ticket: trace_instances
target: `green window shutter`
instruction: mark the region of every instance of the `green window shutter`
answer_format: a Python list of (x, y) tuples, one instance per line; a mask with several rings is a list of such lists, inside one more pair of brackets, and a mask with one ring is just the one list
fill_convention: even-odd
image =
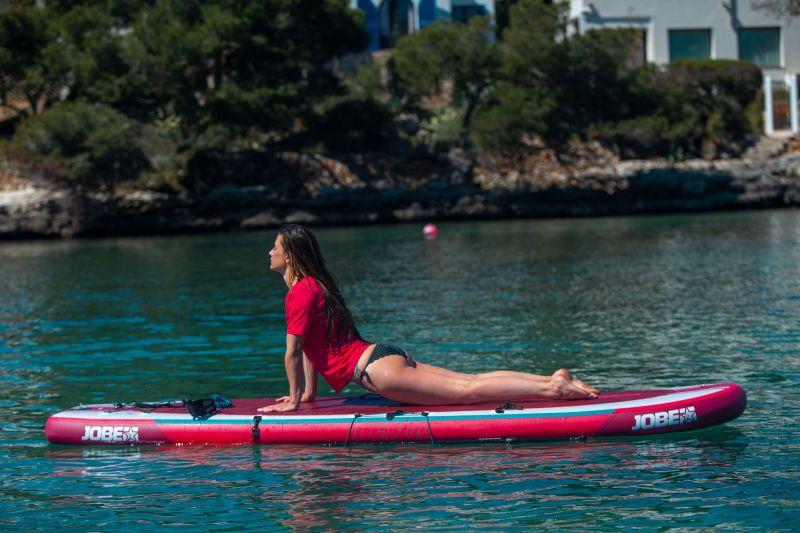
[(739, 59), (750, 61), (760, 67), (780, 66), (780, 28), (742, 28), (738, 32)]
[(682, 59), (709, 59), (711, 56), (711, 29), (683, 29), (681, 30), (668, 30), (669, 42), (669, 55), (671, 61)]

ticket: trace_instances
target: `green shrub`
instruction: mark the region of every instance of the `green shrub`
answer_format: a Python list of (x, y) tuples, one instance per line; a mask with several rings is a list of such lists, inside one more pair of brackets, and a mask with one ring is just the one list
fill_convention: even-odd
[(12, 152), (17, 155), (47, 164), (58, 175), (75, 184), (95, 188), (108, 188), (117, 183), (135, 178), (144, 170), (151, 167), (144, 151), (142, 138), (143, 126), (107, 106), (90, 104), (83, 101), (58, 103), (41, 116), (30, 118), (19, 126), (12, 141)]
[(438, 22), (427, 26), (421, 32), (403, 37), (392, 52), (391, 71), (398, 90), (419, 108), (431, 109), (445, 105), (458, 107), (462, 118), (460, 139), (468, 138), (475, 115), (486, 103), (496, 79), (500, 62), (499, 47), (489, 38), (492, 32), (491, 19), (479, 16), (471, 18), (468, 24)]
[(462, 133), (463, 113), (458, 110), (451, 108), (446, 108), (440, 112), (434, 114), (422, 121), (420, 130), (424, 130), (428, 137), (428, 153), (438, 153), (447, 152), (451, 147), (456, 145), (459, 141)]
[(510, 23), (503, 33), (500, 70), (490, 87), (484, 105), (478, 110), (471, 136), (480, 149), (494, 151), (521, 150), (529, 138), (538, 137), (557, 151), (571, 139), (592, 137), (614, 144), (625, 156), (713, 157), (724, 147), (743, 146), (741, 141), (758, 128), (758, 114), (755, 110), (761, 79), (761, 71), (749, 62), (717, 60), (678, 61), (661, 68), (651, 65), (631, 69), (628, 63), (636, 34), (625, 30), (604, 30), (566, 37), (566, 6), (539, 0), (519, 0), (510, 11)]
[(687, 90), (699, 92), (704, 97), (727, 97), (733, 99), (742, 108), (746, 107), (756, 96), (762, 84), (762, 74), (760, 69), (750, 62), (733, 60), (682, 60), (673, 62), (666, 66), (662, 80), (667, 84), (679, 86)]
[(634, 34), (629, 31), (592, 31), (582, 35), (566, 36), (566, 6), (539, 0), (520, 0), (511, 10), (510, 26), (503, 33), (500, 74), (496, 83), (491, 84), (490, 96), (482, 109), (477, 112), (472, 138), (482, 150), (516, 150), (525, 144), (527, 138), (539, 137), (548, 145), (558, 150), (572, 138), (584, 136), (594, 124), (611, 123), (631, 117), (642, 106), (638, 72), (630, 69), (626, 64)]
[(752, 132), (759, 131), (761, 71), (748, 62), (721, 60), (683, 60), (672, 63), (661, 69), (642, 68), (633, 94), (635, 102), (628, 117), (593, 129), (592, 136), (613, 143), (624, 157), (666, 156), (675, 159), (691, 157), (714, 158), (722, 149), (733, 152), (744, 147), (744, 141)]
[(371, 98), (376, 98), (386, 92), (386, 88), (383, 82), (383, 76), (382, 72), (384, 67), (382, 64), (376, 62), (359, 68), (354, 74), (343, 81), (343, 84), (349, 97), (360, 99)]
[(143, 148), (148, 158), (150, 165), (149, 169), (142, 173), (133, 185), (138, 188), (170, 193), (184, 190), (187, 173), (187, 163), (194, 150), (184, 148), (183, 136), (180, 130), (180, 119), (174, 115), (164, 119), (154, 121), (146, 125), (143, 136)]
[(674, 127), (665, 116), (658, 115), (644, 115), (616, 123), (597, 125), (590, 135), (599, 139), (613, 142), (623, 158), (633, 158), (662, 156), (675, 151), (671, 139), (680, 137), (681, 127)]
[(686, 60), (669, 64), (662, 73), (653, 79), (657, 87), (652, 90), (660, 95), (660, 105), (655, 113), (667, 118), (671, 128), (665, 138), (671, 145), (670, 157), (676, 149), (688, 156), (715, 157), (722, 146), (739, 143), (755, 130), (748, 112), (757, 101), (762, 79), (760, 69), (748, 62), (725, 60)]
[[(754, 131), (754, 125), (748, 114), (748, 110), (757, 99), (762, 81), (762, 76), (759, 68), (749, 62), (726, 60), (687, 60), (673, 63), (666, 68), (660, 81), (663, 86), (677, 88), (677, 93), (672, 100), (691, 106), (696, 113), (695, 122), (690, 129), (689, 135), (683, 144), (687, 152), (705, 157), (713, 157), (721, 146), (740, 141), (748, 134)], [(669, 117), (670, 109), (662, 109), (662, 113)]]
[(748, 119), (751, 131), (756, 132), (764, 131), (764, 106), (763, 102), (764, 98), (763, 89), (759, 89), (755, 97), (751, 103), (746, 106), (745, 113)]
[(523, 148), (526, 137), (547, 135), (548, 129), (547, 117), (557, 110), (557, 100), (543, 87), (526, 88), (512, 83), (505, 82), (498, 85), (494, 95), (495, 99), (491, 104), (478, 111), (474, 121), (472, 137), (476, 145), (482, 149), (490, 151), (513, 151)]
[(314, 136), (324, 143), (327, 150), (335, 152), (366, 151), (378, 150), (386, 146), (390, 138), (391, 130), (392, 115), (385, 105), (371, 98), (363, 99), (346, 99), (335, 104), (322, 114), (314, 126)]

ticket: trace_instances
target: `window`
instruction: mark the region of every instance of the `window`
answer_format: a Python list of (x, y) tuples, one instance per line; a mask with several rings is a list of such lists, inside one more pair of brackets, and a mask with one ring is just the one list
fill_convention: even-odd
[(682, 59), (707, 59), (711, 57), (711, 29), (688, 29), (686, 30), (668, 30), (669, 42), (669, 51), (670, 61)]
[(750, 61), (761, 67), (780, 66), (780, 28), (742, 28), (738, 32), (739, 59)]

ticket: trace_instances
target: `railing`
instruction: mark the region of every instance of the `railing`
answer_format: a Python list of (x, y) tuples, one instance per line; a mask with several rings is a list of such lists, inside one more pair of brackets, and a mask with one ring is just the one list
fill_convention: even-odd
[(764, 74), (764, 127), (765, 133), (769, 134), (779, 131), (789, 131), (793, 134), (800, 134), (800, 99), (798, 95), (798, 74), (790, 73), (782, 77), (774, 77), (768, 74)]

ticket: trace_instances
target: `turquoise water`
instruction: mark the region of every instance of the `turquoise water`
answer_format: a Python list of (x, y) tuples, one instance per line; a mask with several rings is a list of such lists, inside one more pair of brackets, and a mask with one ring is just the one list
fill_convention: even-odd
[(748, 411), (734, 422), (706, 430), (657, 438), (453, 446), (321, 447), (64, 447), (46, 444), (42, 427), (48, 415), (77, 403), (163, 399), (219, 392), (233, 397), (284, 395), (282, 280), (266, 268), (272, 233), (0, 244), (0, 529), (37, 529), (58, 524), (83, 529), (186, 527), (203, 530), (434, 528), (612, 529), (719, 526), (728, 529), (794, 529), (800, 515), (799, 412), (800, 401), (800, 210), (656, 217), (441, 224), (438, 240), (424, 242), (419, 226), (319, 229), (320, 242), (366, 338), (402, 344), (421, 360), (465, 371), (505, 368), (549, 373), (565, 365), (600, 389), (641, 388), (718, 381), (738, 381), (749, 394)]

